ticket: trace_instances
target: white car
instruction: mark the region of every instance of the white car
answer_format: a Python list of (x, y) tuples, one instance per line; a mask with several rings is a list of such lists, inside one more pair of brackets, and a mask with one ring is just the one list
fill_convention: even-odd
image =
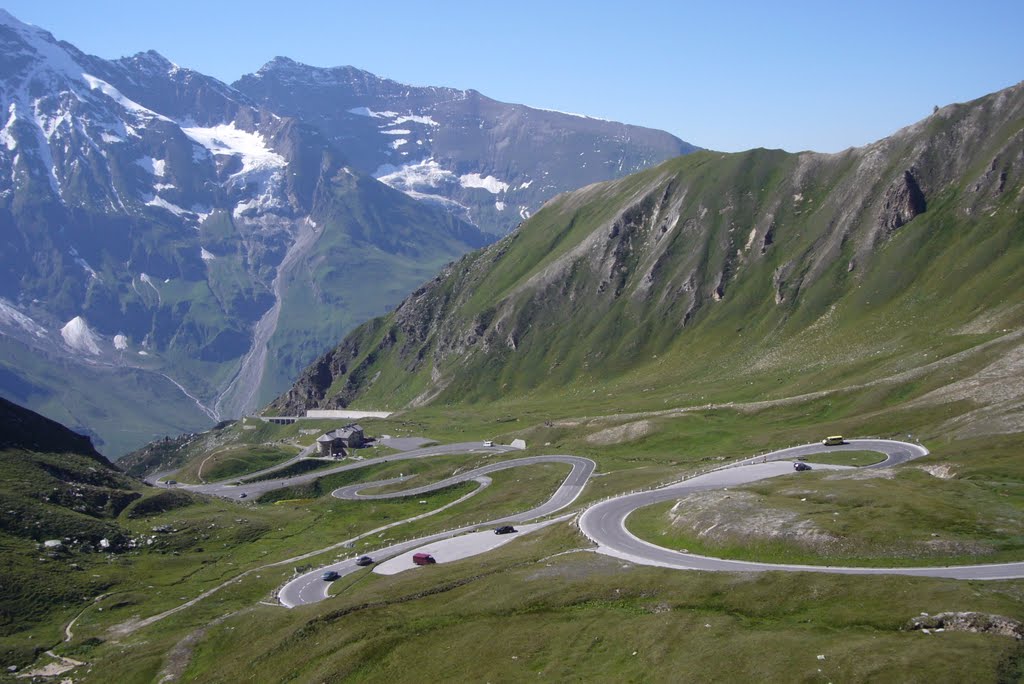
[(493, 440), (486, 440), (482, 443), (484, 447), (492, 447), (495, 445), (494, 444)]

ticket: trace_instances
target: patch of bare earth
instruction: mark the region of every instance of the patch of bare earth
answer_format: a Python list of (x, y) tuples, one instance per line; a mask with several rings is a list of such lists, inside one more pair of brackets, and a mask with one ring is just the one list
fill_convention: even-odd
[(654, 426), (652, 422), (645, 420), (641, 420), (601, 430), (586, 437), (588, 443), (596, 445), (609, 445), (626, 443), (638, 440), (654, 431)]
[(45, 654), (53, 659), (51, 662), (28, 671), (17, 675), (18, 678), (54, 677), (62, 675), (77, 667), (84, 665), (85, 663), (66, 657), (57, 655), (50, 651), (46, 651)]
[[(733, 490), (695, 493), (679, 501), (669, 512), (668, 521), (672, 526), (707, 542), (726, 545), (747, 545), (774, 542), (795, 546), (814, 553), (897, 558), (992, 554), (995, 549), (990, 545), (975, 541), (943, 539), (934, 534), (931, 539), (914, 541), (904, 539), (895, 544), (879, 543), (835, 534), (795, 511), (766, 507), (764, 498), (756, 493)], [(805, 490), (784, 490), (780, 495), (802, 499), (814, 497), (816, 504), (831, 500), (833, 496)], [(860, 476), (861, 472), (853, 471), (850, 476)]]
[(952, 479), (956, 477), (957, 473), (950, 464), (938, 464), (934, 465), (926, 465), (918, 466), (920, 470), (922, 470), (939, 479)]
[(692, 494), (676, 503), (669, 513), (669, 522), (674, 527), (683, 528), (701, 539), (715, 542), (772, 541), (782, 541), (792, 543), (815, 550), (838, 541), (837, 537), (827, 532), (808, 519), (803, 519), (795, 512), (777, 509), (765, 508), (762, 497), (752, 493), (737, 491), (710, 491)]

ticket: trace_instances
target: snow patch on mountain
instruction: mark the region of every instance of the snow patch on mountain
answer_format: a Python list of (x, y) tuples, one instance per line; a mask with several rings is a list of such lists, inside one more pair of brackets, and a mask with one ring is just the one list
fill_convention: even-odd
[(530, 109), (559, 114), (585, 119), (615, 123), (611, 120), (584, 114), (563, 111), (554, 109), (531, 106), (526, 106)]
[(87, 73), (82, 73), (81, 77), (89, 86), (91, 90), (98, 90), (116, 102), (123, 108), (141, 117), (157, 119), (171, 123), (170, 119), (151, 110), (137, 103), (123, 95), (119, 90), (105, 81)]
[(11, 133), (11, 128), (17, 119), (16, 114), (16, 105), (12, 102), (9, 107), (9, 117), (4, 127), (0, 132), (0, 140), (6, 147), (9, 151), (13, 151), (17, 146), (17, 142)]
[(166, 160), (159, 160), (146, 156), (135, 161), (136, 164), (156, 177), (163, 177), (165, 174), (166, 164)]
[(393, 188), (407, 193), (416, 192), (422, 192), (426, 189), (435, 189), (445, 184), (453, 182), (456, 178), (454, 173), (442, 167), (432, 158), (399, 166), (387, 164), (380, 166), (373, 175), (377, 179)]
[(147, 205), (162, 208), (180, 217), (192, 213), (187, 210), (179, 206), (165, 200), (157, 195), (155, 195), (144, 203)]
[(376, 112), (366, 107), (358, 107), (347, 110), (349, 113), (361, 116), (375, 118), (394, 118), (400, 115), (396, 112), (387, 111), (383, 112)]
[(77, 316), (65, 324), (61, 329), (60, 333), (66, 345), (74, 350), (93, 355), (101, 355), (101, 350), (99, 345), (100, 339), (91, 329), (81, 316)]
[(392, 149), (396, 149), (405, 144), (408, 143), (408, 139), (402, 138), (394, 140), (389, 144)]
[(440, 124), (431, 117), (418, 115), (404, 115), (400, 116), (397, 116), (391, 125), (400, 125), (409, 122), (432, 126), (439, 126)]
[(497, 211), (504, 211), (506, 207), (505, 203), (501, 201), (496, 201), (494, 206)]
[(436, 205), (444, 208), (454, 215), (461, 217), (468, 222), (471, 222), (469, 207), (457, 201), (441, 195), (414, 191), (402, 191), (408, 196), (415, 200)]
[(498, 194), (508, 190), (509, 185), (490, 175), (483, 177), (477, 173), (463, 175), (459, 177), (460, 184), (465, 188), (482, 188), (493, 194)]
[(279, 170), (287, 165), (284, 158), (269, 148), (261, 135), (236, 128), (234, 122), (211, 127), (182, 127), (182, 131), (191, 139), (215, 155), (227, 155), (240, 157), (244, 167), (231, 177), (235, 177), (261, 170)]
[(201, 253), (200, 255), (202, 260), (207, 261), (211, 261), (216, 259), (216, 256), (204, 248), (201, 247)]
[(385, 125), (400, 125), (404, 123), (415, 123), (432, 126), (439, 126), (440, 124), (430, 116), (411, 114), (402, 114), (392, 111), (386, 111), (378, 112), (364, 106), (346, 110), (350, 113), (355, 115), (373, 118), (392, 119), (390, 123)]
[(261, 194), (246, 200), (240, 201), (232, 211), (232, 215), (237, 219), (254, 216), (276, 210), (285, 210), (287, 205), (284, 200), (275, 194), (276, 187), (281, 181), (281, 174), (277, 173), (265, 180)]
[(382, 130), (381, 133), (388, 135), (411, 135), (411, 131), (407, 129), (393, 129), (391, 130)]
[(123, 333), (119, 333), (114, 336), (113, 341), (114, 346), (116, 350), (121, 351), (125, 351), (128, 347), (128, 339)]
[(285, 158), (271, 149), (261, 134), (237, 128), (233, 122), (210, 127), (185, 126), (181, 129), (188, 137), (201, 146), (202, 154), (224, 155), (238, 157), (243, 167), (229, 177), (229, 183), (234, 189), (244, 191), (248, 197), (240, 200), (232, 211), (234, 218), (250, 217), (270, 210), (283, 209), (287, 202), (279, 196), (278, 190), (283, 182), (283, 170), (288, 166)]
[(28, 316), (24, 314), (17, 309), (9, 302), (0, 298), (0, 324), (4, 324), (12, 326), (16, 326), (29, 333), (40, 338), (44, 337), (48, 331)]

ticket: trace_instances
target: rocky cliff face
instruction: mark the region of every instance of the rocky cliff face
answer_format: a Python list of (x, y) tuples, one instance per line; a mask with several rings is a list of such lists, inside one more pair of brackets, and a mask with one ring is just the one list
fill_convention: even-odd
[[(600, 382), (658, 371), (663, 378), (707, 379), (728, 370), (730, 375), (807, 372), (860, 363), (885, 352), (886, 340), (925, 331), (937, 337), (989, 309), (1004, 311), (998, 319), (1012, 324), (1014, 314), (998, 308), (1022, 292), (1018, 268), (1014, 267), (1024, 194), (1024, 86), (1017, 86), (971, 103), (946, 107), (927, 119), (874, 144), (833, 155), (756, 150), (742, 154), (695, 153), (626, 179), (593, 186), (555, 198), (517, 233), (463, 259), (410, 296), (390, 316), (362, 327), (317, 363), (271, 408), (288, 413), (311, 407), (360, 402), (393, 409), (433, 400), (461, 401)], [(1017, 274), (995, 283), (988, 276), (995, 271)], [(865, 330), (876, 330), (876, 338), (865, 340)]]

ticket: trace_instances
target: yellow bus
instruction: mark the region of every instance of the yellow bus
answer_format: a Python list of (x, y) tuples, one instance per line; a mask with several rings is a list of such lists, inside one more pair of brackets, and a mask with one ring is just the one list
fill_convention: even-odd
[(822, 444), (827, 446), (840, 445), (845, 443), (843, 436), (839, 435), (829, 436), (822, 440)]

